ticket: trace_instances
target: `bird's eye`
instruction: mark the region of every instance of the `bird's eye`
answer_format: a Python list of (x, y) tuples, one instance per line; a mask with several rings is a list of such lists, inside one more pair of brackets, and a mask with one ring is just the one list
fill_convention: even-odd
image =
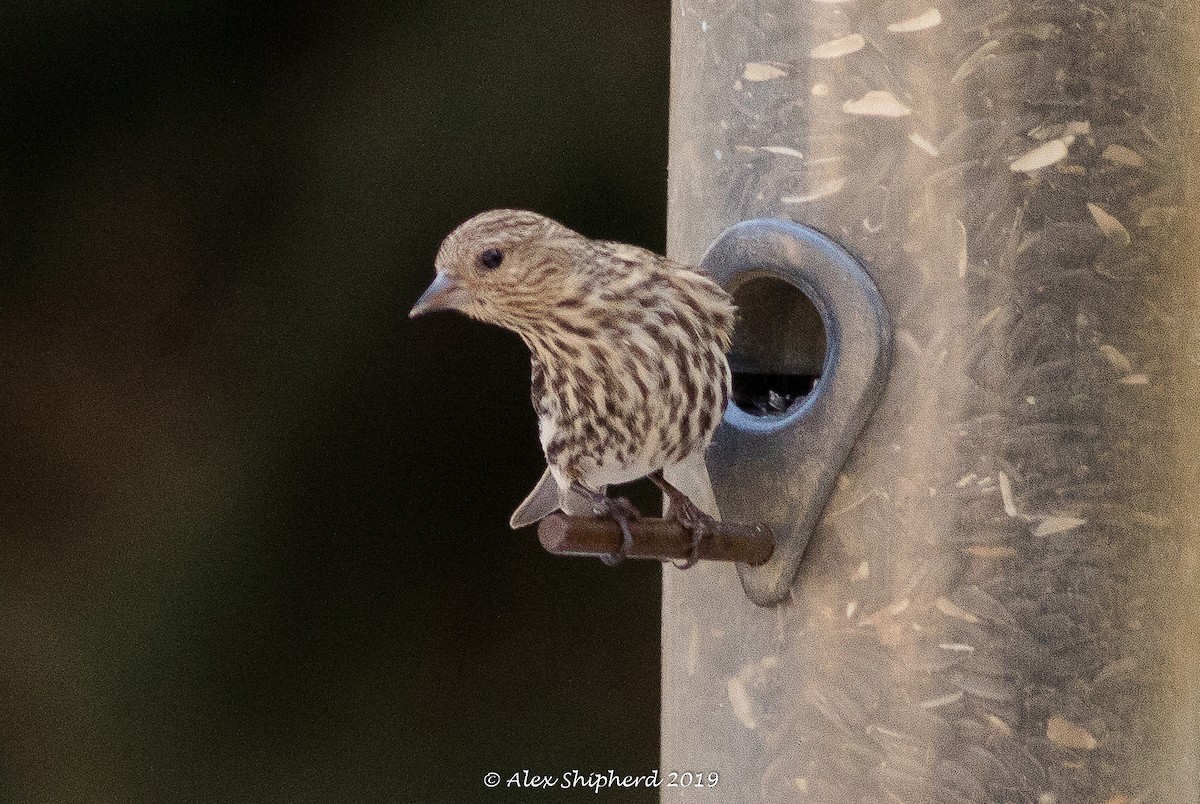
[(486, 270), (493, 270), (499, 267), (503, 261), (504, 256), (502, 251), (498, 249), (492, 248), (481, 252), (478, 258), (479, 264)]

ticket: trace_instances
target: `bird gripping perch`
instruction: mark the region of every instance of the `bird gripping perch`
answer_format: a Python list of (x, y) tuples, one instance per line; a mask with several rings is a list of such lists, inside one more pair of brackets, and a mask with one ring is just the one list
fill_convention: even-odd
[[(509, 520), (514, 529), (543, 520), (561, 510), (566, 514), (542, 525), (543, 543), (558, 551), (598, 555), (612, 565), (627, 556), (685, 559), (684, 569), (704, 558), (764, 563), (775, 548), (769, 530), (758, 526), (723, 526), (704, 456), (732, 393), (729, 352), (736, 311), (729, 294), (701, 271), (630, 245), (589, 239), (546, 217), (523, 210), (490, 210), (468, 219), (444, 239), (435, 261), (436, 276), (409, 315), (450, 309), (518, 333), (531, 350), (531, 393), (547, 467), (540, 481)], [(649, 478), (664, 492), (668, 520), (644, 521), (627, 500), (607, 497), (607, 487)]]

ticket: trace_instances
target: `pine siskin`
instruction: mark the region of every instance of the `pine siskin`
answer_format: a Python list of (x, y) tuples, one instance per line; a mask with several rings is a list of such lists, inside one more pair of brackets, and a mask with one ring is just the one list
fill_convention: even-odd
[(693, 564), (697, 546), (719, 514), (703, 456), (730, 396), (731, 374), (725, 355), (730, 345), (735, 309), (726, 291), (697, 271), (635, 246), (589, 239), (541, 215), (527, 211), (494, 210), (472, 217), (446, 237), (436, 258), (436, 278), (412, 309), (410, 316), (447, 308), (517, 332), (532, 353), (532, 398), (548, 469), (509, 521), (513, 529), (533, 523), (555, 510), (615, 517), (624, 535), (623, 553), (632, 543), (628, 523), (638, 512), (625, 500), (605, 497), (607, 486), (649, 477), (665, 492), (667, 512), (693, 531)]

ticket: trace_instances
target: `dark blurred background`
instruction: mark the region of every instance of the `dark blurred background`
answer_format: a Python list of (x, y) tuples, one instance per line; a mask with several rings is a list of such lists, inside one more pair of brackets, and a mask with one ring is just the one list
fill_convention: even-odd
[[(543, 468), (528, 393), (528, 354), (512, 334), (447, 315), (410, 322), (405, 313), (430, 279), (440, 237), (472, 213), (500, 205), (538, 209), (592, 236), (664, 247), (669, 6), (666, 0), (322, 3), (6, 0), (0, 12), (0, 797), (13, 802), (300, 802), (597, 800), (596, 796), (484, 789), (484, 772), (647, 771), (658, 764), (659, 567), (649, 564), (604, 565), (545, 555), (532, 532), (510, 533), (506, 520)], [(609, 800), (657, 800), (646, 792), (601, 794)]]

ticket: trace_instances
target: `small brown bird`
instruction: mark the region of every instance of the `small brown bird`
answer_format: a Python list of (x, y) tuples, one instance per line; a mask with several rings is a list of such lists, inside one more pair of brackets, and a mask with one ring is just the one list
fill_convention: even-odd
[(445, 238), (436, 259), (436, 277), (409, 315), (448, 309), (515, 331), (532, 353), (532, 401), (538, 416), (540, 439), (549, 468), (509, 521), (513, 529), (534, 523), (555, 510), (614, 517), (623, 530), (623, 554), (632, 542), (628, 521), (639, 515), (627, 500), (606, 498), (607, 486), (649, 477), (664, 491), (667, 514), (680, 520), (693, 533), (692, 565), (698, 546), (719, 514), (703, 456), (730, 396), (731, 378), (727, 357), (736, 311), (727, 293), (700, 272), (635, 246), (589, 239), (539, 214), (516, 210), (492, 210), (469, 219)]

